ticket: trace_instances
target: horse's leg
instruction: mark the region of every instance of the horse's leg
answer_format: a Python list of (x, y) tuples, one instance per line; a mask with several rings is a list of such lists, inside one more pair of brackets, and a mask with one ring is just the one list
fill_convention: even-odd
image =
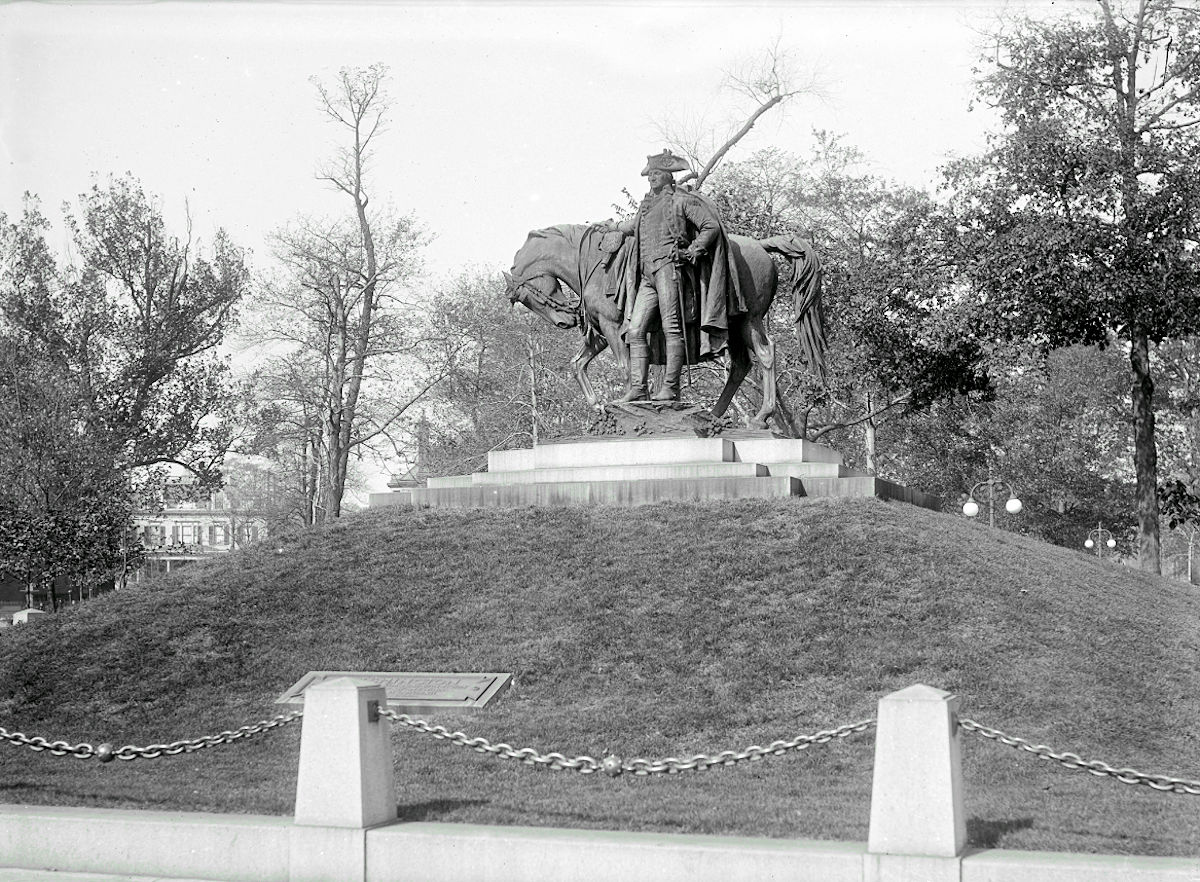
[(746, 338), (747, 346), (753, 349), (754, 356), (762, 372), (763, 401), (760, 409), (750, 423), (750, 428), (765, 429), (776, 408), (776, 377), (774, 344), (766, 332), (762, 316), (748, 315), (743, 326), (743, 332)]
[[(617, 361), (622, 377), (627, 377), (629, 366), (629, 355), (628, 346), (621, 336), (620, 324), (605, 317), (598, 317), (597, 322), (600, 327), (608, 346), (610, 347)], [(603, 351), (603, 346), (597, 352)]]
[(728, 344), (729, 367), (726, 381), (718, 400), (711, 412), (713, 417), (720, 417), (726, 412), (736, 392), (749, 372), (752, 364), (746, 342), (743, 338), (744, 321), (739, 317), (732, 321), (738, 325), (735, 331), (729, 335)]
[(587, 374), (587, 368), (591, 361), (608, 346), (608, 341), (600, 335), (588, 335), (577, 353), (572, 359), (571, 364), (575, 377), (589, 405), (596, 408), (600, 403), (595, 391)]

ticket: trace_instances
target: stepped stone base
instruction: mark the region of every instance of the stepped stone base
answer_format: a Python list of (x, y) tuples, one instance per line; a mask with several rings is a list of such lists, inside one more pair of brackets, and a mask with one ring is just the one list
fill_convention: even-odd
[(579, 439), (538, 445), (528, 449), (489, 452), (488, 471), (467, 475), (430, 478), (426, 485), (370, 495), (370, 507), (401, 504), (436, 507), (503, 507), (612, 504), (635, 505), (671, 500), (682, 501), (747, 498), (876, 496), (940, 510), (940, 500), (925, 493), (845, 468), (840, 454), (830, 448), (802, 440), (778, 438), (767, 432), (741, 430), (716, 437), (700, 437), (690, 434)]

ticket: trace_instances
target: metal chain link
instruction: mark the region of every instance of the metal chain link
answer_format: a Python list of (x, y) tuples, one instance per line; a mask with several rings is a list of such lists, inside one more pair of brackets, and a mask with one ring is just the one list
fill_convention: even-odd
[(26, 746), (37, 752), (47, 751), (56, 756), (70, 755), (82, 759), (87, 759), (94, 755), (95, 750), (91, 744), (85, 743), (73, 745), (65, 741), (49, 741), (41, 736), (27, 736), (21, 732), (11, 732), (0, 726), (0, 740), (6, 741), (15, 746)]
[(381, 707), (378, 714), (410, 728), (476, 751), (556, 770), (564, 769), (586, 774), (602, 771), (614, 777), (626, 771), (638, 776), (657, 774), (674, 774), (685, 771), (700, 771), (716, 765), (726, 766), (745, 761), (758, 761), (769, 755), (777, 755), (846, 737), (869, 729), (875, 721), (871, 719), (808, 735), (801, 735), (789, 740), (778, 740), (765, 747), (755, 745), (740, 751), (727, 750), (715, 755), (698, 754), (686, 759), (672, 757), (654, 760), (639, 758), (624, 760), (613, 755), (599, 761), (587, 755), (569, 758), (560, 753), (541, 754), (534, 748), (515, 748), (506, 743), (494, 744), (482, 737), (471, 737), (460, 731), (451, 732), (444, 727)]
[(1039, 759), (1056, 761), (1068, 768), (1086, 771), (1097, 776), (1107, 776), (1130, 785), (1143, 784), (1156, 790), (1181, 794), (1200, 795), (1200, 781), (1181, 779), (1160, 775), (1144, 773), (1130, 768), (1115, 768), (1099, 760), (1084, 760), (1076, 754), (1068, 752), (1057, 753), (1047, 745), (1036, 745), (1026, 740), (980, 724), (969, 719), (959, 718), (958, 725), (964, 730), (1036, 755)]
[(180, 740), (165, 744), (153, 744), (143, 747), (128, 744), (116, 749), (110, 742), (93, 747), (90, 743), (71, 744), (65, 741), (50, 741), (40, 736), (28, 736), (20, 732), (11, 732), (0, 726), (0, 741), (6, 741), (15, 746), (25, 746), (35, 751), (47, 751), (56, 756), (72, 756), (79, 759), (97, 758), (102, 764), (117, 759), (128, 761), (140, 758), (147, 759), (192, 752), (204, 748), (232, 742), (271, 730), (300, 718), (303, 714), (303, 710), (296, 710), (232, 730), (228, 730), (212, 735), (189, 740)]

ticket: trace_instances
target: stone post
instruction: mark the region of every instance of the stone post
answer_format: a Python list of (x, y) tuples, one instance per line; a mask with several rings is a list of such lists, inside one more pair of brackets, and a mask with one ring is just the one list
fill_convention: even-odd
[(316, 684), (306, 689), (294, 823), (290, 843), (290, 879), (294, 882), (314, 882), (333, 879), (360, 882), (365, 879), (365, 829), (394, 821), (397, 816), (393, 761), (389, 736), (389, 721), (376, 713), (386, 700), (385, 690), (378, 685), (346, 676)]
[(957, 696), (919, 683), (884, 697), (879, 703), (868, 846), (864, 870), (864, 882), (959, 882), (961, 857), (967, 841), (963, 802), (959, 730), (957, 724)]

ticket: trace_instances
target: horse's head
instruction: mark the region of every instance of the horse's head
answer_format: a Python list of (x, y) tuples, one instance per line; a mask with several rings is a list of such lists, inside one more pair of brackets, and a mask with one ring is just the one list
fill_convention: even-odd
[(516, 278), (508, 273), (503, 273), (506, 280), (506, 292), (512, 304), (519, 303), (545, 320), (563, 330), (578, 326), (580, 301), (579, 297), (572, 292), (564, 292), (560, 282), (554, 275), (546, 273), (523, 278)]

